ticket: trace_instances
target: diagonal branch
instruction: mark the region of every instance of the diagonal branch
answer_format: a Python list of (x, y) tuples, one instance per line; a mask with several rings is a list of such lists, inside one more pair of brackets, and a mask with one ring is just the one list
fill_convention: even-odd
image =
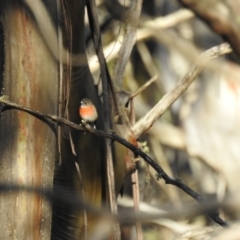
[[(55, 115), (47, 114), (43, 114), (38, 111), (35, 111), (17, 104), (11, 102), (5, 98), (5, 96), (0, 97), (0, 102), (12, 107), (26, 112), (42, 118), (43, 117), (49, 119), (58, 123), (61, 123), (78, 130), (84, 131), (88, 130), (90, 132), (99, 136), (113, 140), (118, 142), (132, 151), (136, 155), (141, 157), (150, 165), (154, 168), (157, 173), (156, 175), (157, 179), (164, 179), (165, 183), (173, 185), (177, 187), (182, 190), (193, 198), (200, 203), (205, 203), (204, 198), (198, 193), (193, 190), (185, 184), (179, 179), (174, 179), (168, 176), (166, 172), (151, 158), (145, 153), (135, 146), (119, 136), (113, 132), (106, 132), (98, 130), (92, 128), (88, 125), (80, 126), (76, 124), (65, 119), (59, 117)], [(225, 221), (220, 218), (218, 212), (209, 212), (208, 214), (211, 219), (220, 225), (225, 227), (229, 225)]]
[(149, 130), (153, 124), (181, 95), (187, 90), (190, 85), (202, 71), (204, 67), (208, 64), (209, 61), (218, 57), (232, 52), (231, 46), (227, 43), (222, 44), (214, 47), (202, 53), (196, 61), (191, 67), (187, 74), (183, 77), (171, 91), (164, 95), (160, 101), (142, 118), (135, 124), (132, 128), (133, 133), (136, 138), (137, 139)]

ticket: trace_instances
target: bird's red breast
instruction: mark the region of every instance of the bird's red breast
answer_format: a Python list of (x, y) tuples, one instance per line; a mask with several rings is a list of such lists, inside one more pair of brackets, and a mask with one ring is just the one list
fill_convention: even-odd
[(96, 111), (94, 106), (83, 106), (85, 107), (81, 107), (80, 106), (79, 111), (80, 116), (84, 118), (85, 117), (90, 117), (95, 115), (95, 111)]

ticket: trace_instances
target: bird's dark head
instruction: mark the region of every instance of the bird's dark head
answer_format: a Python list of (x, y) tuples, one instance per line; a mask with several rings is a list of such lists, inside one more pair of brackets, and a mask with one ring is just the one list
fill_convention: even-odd
[(83, 98), (80, 102), (80, 106), (85, 107), (83, 106), (88, 106), (93, 105), (92, 101), (91, 100), (87, 98)]

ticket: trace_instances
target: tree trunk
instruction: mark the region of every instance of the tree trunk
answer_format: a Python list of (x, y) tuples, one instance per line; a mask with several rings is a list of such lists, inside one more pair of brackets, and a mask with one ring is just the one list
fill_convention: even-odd
[[(58, 100), (58, 65), (50, 52), (37, 28), (34, 19), (20, 0), (6, 0), (1, 3), (5, 49), (4, 70), (4, 78), (0, 85), (4, 87), (0, 90), (12, 101), (35, 110), (45, 113), (57, 114)], [(54, 165), (56, 158), (56, 125), (25, 112), (6, 107), (3, 110), (0, 123), (0, 182), (9, 186), (13, 184), (24, 186), (28, 186), (40, 188), (52, 188)], [(0, 197), (0, 213), (1, 239), (50, 239), (51, 219), (51, 205), (38, 194), (24, 191), (15, 192), (10, 191)], [(56, 9), (55, 2), (52, 5), (52, 9)]]

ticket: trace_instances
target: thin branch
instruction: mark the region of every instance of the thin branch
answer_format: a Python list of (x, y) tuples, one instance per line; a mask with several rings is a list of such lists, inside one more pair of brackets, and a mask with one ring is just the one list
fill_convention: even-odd
[(20, 105), (12, 102), (7, 99), (7, 95), (6, 97), (5, 95), (0, 97), (0, 102), (12, 107), (23, 111), (42, 118), (43, 117), (47, 119), (49, 119), (55, 122), (64, 124), (75, 129), (85, 131), (87, 130), (83, 127), (84, 126), (78, 125), (68, 120), (57, 116), (58, 115), (44, 114), (42, 113)]
[(209, 61), (218, 57), (232, 52), (231, 46), (227, 43), (222, 44), (214, 47), (202, 53), (196, 61), (191, 67), (187, 74), (183, 77), (171, 91), (164, 95), (160, 101), (142, 118), (133, 126), (132, 130), (136, 138), (138, 138), (149, 130), (155, 121), (161, 116), (162, 116), (167, 109), (187, 90), (190, 85), (202, 71), (204, 67), (208, 64)]
[(143, 85), (134, 93), (130, 95), (129, 100), (133, 99), (135, 97), (143, 91), (154, 82), (157, 80), (158, 76), (156, 75), (154, 76)]
[[(173, 185), (179, 188), (189, 195), (193, 198), (200, 203), (205, 203), (204, 199), (201, 195), (190, 188), (186, 185), (179, 179), (174, 179), (168, 176), (164, 170), (151, 158), (145, 153), (135, 146), (119, 136), (113, 132), (105, 132), (91, 128), (89, 125), (80, 126), (62, 118), (57, 117), (59, 116), (48, 114), (43, 114), (38, 111), (35, 111), (30, 109), (11, 102), (5, 98), (5, 96), (0, 97), (0, 102), (18, 109), (40, 117), (44, 117), (45, 118), (50, 119), (58, 123), (61, 123), (78, 130), (86, 131), (87, 130), (92, 133), (99, 136), (113, 140), (118, 142), (129, 149), (134, 152), (135, 155), (141, 157), (150, 165), (154, 168), (157, 173), (156, 176), (158, 180), (164, 179), (165, 183)], [(208, 214), (211, 219), (217, 223), (222, 226), (229, 226), (226, 222), (220, 218), (218, 212), (210, 212)]]
[[(109, 89), (112, 89), (112, 84), (108, 71), (102, 47), (101, 36), (99, 25), (97, 12), (97, 8), (95, 0), (89, 0), (87, 4), (90, 25), (92, 29), (93, 39), (100, 66), (102, 82), (103, 96), (103, 102), (104, 122), (105, 120), (104, 128), (105, 130), (110, 128), (112, 123), (111, 122), (111, 112), (110, 114), (111, 105), (109, 99)], [(112, 213), (117, 214), (118, 211), (115, 190), (115, 180), (113, 162), (112, 150), (110, 144), (110, 142), (107, 138), (106, 143), (106, 153), (107, 171), (107, 175), (109, 190), (109, 194), (110, 206)], [(121, 235), (120, 231), (120, 227), (117, 223), (114, 227), (113, 238), (115, 240), (119, 240)]]

